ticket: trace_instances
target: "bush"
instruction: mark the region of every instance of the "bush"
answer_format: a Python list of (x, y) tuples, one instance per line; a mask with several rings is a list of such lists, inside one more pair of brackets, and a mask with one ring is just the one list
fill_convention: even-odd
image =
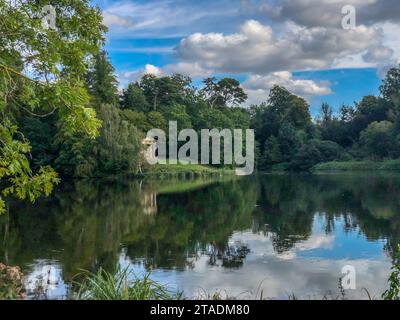
[(313, 140), (312, 143), (319, 151), (321, 155), (321, 159), (319, 159), (323, 162), (332, 161), (341, 159), (344, 157), (349, 157), (349, 156), (343, 147), (334, 142), (330, 141)]
[(343, 148), (336, 143), (331, 141), (311, 140), (309, 143), (302, 146), (300, 148), (290, 163), (289, 169), (299, 171), (308, 171), (317, 164), (323, 162), (331, 161), (340, 159), (346, 155), (348, 155)]
[(19, 267), (15, 267), (7, 266), (1, 263), (0, 264), (0, 300), (10, 299), (14, 300), (16, 299), (20, 299), (24, 298), (23, 279), (23, 275)]
[(380, 122), (374, 122), (369, 125), (365, 130), (361, 132), (360, 141), (365, 150), (367, 155), (371, 155), (380, 159), (392, 156), (393, 150), (395, 150), (396, 146), (393, 133), (394, 126), (393, 123), (386, 121)]

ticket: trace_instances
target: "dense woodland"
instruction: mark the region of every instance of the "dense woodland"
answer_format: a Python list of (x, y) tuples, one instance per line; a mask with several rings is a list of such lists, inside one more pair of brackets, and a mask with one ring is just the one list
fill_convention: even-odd
[(382, 83), (380, 96), (367, 96), (353, 106), (343, 106), (337, 114), (330, 105), (323, 104), (319, 115), (313, 120), (308, 102), (279, 86), (272, 87), (270, 94), (261, 105), (246, 107), (247, 95), (237, 80), (230, 78), (205, 78), (201, 88), (195, 87), (189, 77), (178, 74), (160, 77), (147, 74), (120, 92), (112, 64), (103, 48), (106, 28), (103, 24), (100, 9), (91, 7), (87, 0), (59, 1), (53, 3), (58, 13), (56, 30), (42, 26), (41, 9), (45, 1), (22, 1), (12, 6), (7, 2), (0, 0), (0, 173), (1, 185), (0, 212), (5, 210), (5, 197), (12, 195), (33, 201), (42, 194), (49, 194), (62, 177), (96, 177), (118, 174), (138, 174), (146, 170), (141, 154), (142, 140), (150, 128), (166, 129), (169, 121), (178, 121), (178, 129), (191, 128), (198, 130), (205, 128), (255, 129), (257, 148), (257, 165), (259, 170), (282, 169), (286, 170), (307, 171), (318, 163), (332, 161), (397, 159), (400, 155), (400, 68), (391, 69)]

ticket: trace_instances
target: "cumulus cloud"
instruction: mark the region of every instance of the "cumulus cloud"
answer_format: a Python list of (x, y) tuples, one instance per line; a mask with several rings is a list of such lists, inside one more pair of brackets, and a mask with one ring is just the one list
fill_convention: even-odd
[(272, 28), (254, 20), (247, 20), (240, 28), (239, 32), (227, 35), (220, 33), (195, 33), (182, 40), (177, 49), (178, 57), (186, 62), (197, 63), (205, 69), (211, 68), (221, 72), (238, 73), (264, 73), (289, 70), (321, 69), (330, 67), (337, 59), (353, 54), (361, 53), (372, 47), (386, 50), (382, 42), (379, 29), (360, 26), (353, 30), (331, 29), (320, 27), (307, 28), (294, 25), (282, 35), (276, 35)]
[[(119, 76), (122, 87), (131, 81), (136, 81), (145, 73), (164, 75), (178, 73), (194, 77), (207, 77), (213, 74), (245, 74), (247, 78), (243, 85), (249, 94), (249, 101), (254, 104), (265, 100), (273, 84), (283, 85), (296, 94), (309, 98), (315, 96), (331, 94), (329, 83), (294, 78), (292, 72), (300, 70), (317, 70), (335, 68), (376, 67), (381, 76), (390, 67), (399, 62), (395, 57), (400, 55), (400, 48), (398, 37), (400, 18), (400, 7), (397, 0), (239, 0), (233, 5), (231, 0), (212, 1), (202, 0), (195, 2), (179, 0), (155, 0), (151, 2), (143, 2), (122, 0), (107, 6), (104, 11), (104, 22), (111, 27), (111, 35), (131, 37), (133, 31), (138, 38), (149, 35), (159, 37), (184, 36), (175, 49), (176, 63), (160, 67), (149, 65), (134, 71), (120, 72)], [(357, 27), (352, 30), (343, 30), (342, 25), (342, 7), (346, 5), (355, 5), (357, 17)], [(144, 52), (171, 53), (171, 47), (135, 48), (113, 49), (138, 53)]]
[(250, 75), (243, 84), (244, 88), (249, 95), (248, 104), (258, 104), (266, 101), (270, 90), (275, 85), (283, 86), (293, 93), (306, 98), (310, 98), (314, 96), (328, 95), (332, 93), (329, 82), (316, 82), (312, 80), (296, 79), (294, 78), (292, 73), (285, 71), (280, 72), (275, 72), (265, 76), (257, 75)]

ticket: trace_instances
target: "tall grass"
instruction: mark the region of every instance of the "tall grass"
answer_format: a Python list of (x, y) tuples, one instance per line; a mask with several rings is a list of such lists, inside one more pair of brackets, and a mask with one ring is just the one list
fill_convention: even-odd
[(181, 299), (182, 293), (172, 291), (168, 287), (157, 282), (151, 279), (149, 272), (142, 277), (139, 277), (135, 274), (127, 269), (120, 270), (116, 273), (112, 274), (105, 270), (100, 268), (97, 273), (93, 273), (85, 271), (78, 275), (79, 277), (83, 277), (83, 282), (73, 282), (78, 288), (76, 296), (76, 299), (83, 300), (172, 300)]

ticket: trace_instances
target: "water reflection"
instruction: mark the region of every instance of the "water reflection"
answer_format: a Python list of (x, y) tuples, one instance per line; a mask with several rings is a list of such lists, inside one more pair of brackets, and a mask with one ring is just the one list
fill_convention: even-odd
[(94, 271), (100, 266), (112, 272), (120, 264), (132, 264), (136, 271), (153, 270), (154, 277), (182, 289), (189, 295), (194, 295), (201, 288), (209, 291), (224, 289), (231, 294), (261, 295), (265, 297), (286, 298), (292, 293), (302, 297), (327, 294), (328, 290), (337, 291), (341, 268), (346, 264), (353, 264), (357, 270), (357, 291), (348, 293), (349, 297), (360, 297), (362, 288), (366, 286), (372, 294), (380, 294), (386, 286), (386, 281), (394, 255), (394, 250), (400, 242), (400, 175), (371, 175), (337, 174), (316, 176), (306, 175), (271, 175), (223, 181), (205, 179), (172, 181), (74, 181), (64, 184), (51, 199), (42, 200), (34, 206), (14, 205), (10, 208), (10, 214), (0, 218), (0, 260), (9, 264), (21, 265), (27, 274), (31, 296), (35, 296), (40, 286), (53, 298), (67, 296), (67, 285), (80, 268)]

